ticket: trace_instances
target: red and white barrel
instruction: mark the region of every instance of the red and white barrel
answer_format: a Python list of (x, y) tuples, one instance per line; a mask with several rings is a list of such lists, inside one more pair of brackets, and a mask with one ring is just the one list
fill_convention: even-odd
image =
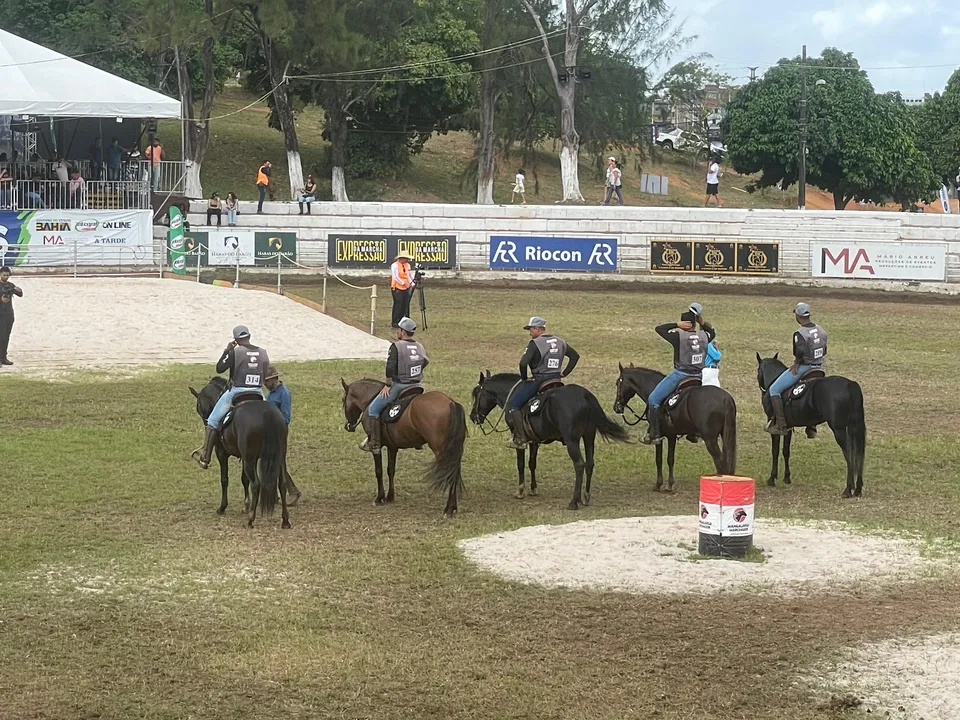
[(704, 476), (700, 481), (699, 526), (699, 554), (709, 556), (743, 557), (752, 548), (754, 528), (755, 480), (751, 478), (732, 476)]

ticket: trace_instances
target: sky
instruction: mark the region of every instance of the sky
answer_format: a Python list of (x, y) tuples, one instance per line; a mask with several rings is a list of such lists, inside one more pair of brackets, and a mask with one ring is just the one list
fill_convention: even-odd
[(778, 0), (668, 0), (675, 12), (676, 21), (685, 21), (684, 34), (698, 36), (684, 53), (707, 52), (714, 57), (706, 62), (735, 78), (731, 84), (740, 85), (749, 81), (749, 66), (760, 66), (757, 75), (783, 57), (799, 57), (803, 43), (807, 45), (808, 56), (818, 56), (823, 49), (832, 46), (846, 52), (852, 52), (878, 92), (899, 91), (906, 98), (922, 98), (925, 92), (942, 91), (949, 77), (960, 65), (960, 0), (950, 3), (940, 0), (811, 0), (790, 3)]

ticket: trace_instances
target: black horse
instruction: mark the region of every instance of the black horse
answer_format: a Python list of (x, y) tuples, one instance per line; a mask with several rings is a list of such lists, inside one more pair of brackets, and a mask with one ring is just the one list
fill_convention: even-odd
[[(866, 432), (862, 391), (859, 383), (840, 376), (829, 376), (802, 381), (785, 393), (784, 408), (788, 427), (807, 427), (809, 437), (814, 435), (809, 431), (826, 421), (843, 453), (847, 467), (846, 486), (842, 494), (843, 498), (858, 497), (862, 495)], [(778, 358), (778, 353), (771, 358), (762, 358), (757, 352), (758, 372), (757, 376), (765, 414), (770, 415), (768, 388), (787, 368)], [(772, 468), (767, 484), (775, 487), (778, 470), (779, 435), (772, 436)], [(792, 429), (783, 436), (784, 481), (787, 485), (791, 482), (789, 463)], [(793, 393), (802, 387), (803, 392), (797, 398)]]
[[(668, 444), (668, 464), (669, 472), (667, 491), (673, 491), (675, 483), (674, 476), (675, 449), (678, 437), (687, 436), (692, 440), (702, 438), (714, 462), (717, 475), (734, 475), (736, 471), (737, 422), (737, 410), (734, 398), (727, 392), (715, 386), (698, 386), (685, 391), (674, 408), (663, 408), (662, 434)], [(636, 395), (646, 404), (650, 393), (665, 376), (658, 371), (631, 365), (627, 368), (618, 363), (620, 373), (617, 382), (617, 392), (614, 411), (622, 416), (625, 409), (630, 409), (628, 403)], [(654, 489), (658, 491), (663, 487), (662, 466), (662, 444), (656, 444), (657, 481)], [(637, 424), (646, 413), (647, 409), (639, 415), (635, 414)], [(723, 439), (722, 450), (718, 442), (718, 437)], [(670, 425), (666, 423), (669, 414)]]
[[(248, 526), (253, 527), (258, 505), (263, 515), (272, 513), (275, 507), (278, 489), (282, 505), (282, 528), (290, 528), (287, 498), (286, 467), (286, 457), (288, 430), (284, 417), (275, 405), (255, 398), (238, 404), (235, 408), (232, 421), (221, 433), (215, 449), (221, 472), (222, 500), (216, 513), (223, 515), (227, 507), (228, 469), (229, 456), (238, 457), (242, 463), (242, 481), (244, 489), (244, 511), (249, 513)], [(220, 396), (227, 388), (227, 380), (215, 375), (201, 391), (189, 388), (196, 399), (197, 412), (205, 423)]]
[[(530, 442), (531, 494), (536, 494), (535, 468), (539, 444), (563, 442), (574, 464), (576, 475), (573, 497), (568, 507), (575, 511), (581, 504), (589, 506), (596, 436), (598, 432), (604, 439), (627, 443), (629, 436), (625, 429), (606, 416), (598, 400), (589, 390), (577, 385), (565, 385), (549, 391), (544, 396), (538, 413), (530, 418), (530, 425), (537, 440)], [(480, 426), (495, 407), (503, 407), (511, 390), (520, 379), (518, 373), (503, 373), (491, 376), (489, 371), (480, 374), (478, 385), (472, 390), (473, 404), (469, 418)], [(524, 496), (524, 451), (517, 449), (519, 485), (517, 497)], [(586, 476), (585, 493), (582, 485)], [(583, 443), (583, 455), (580, 448), (581, 439)]]

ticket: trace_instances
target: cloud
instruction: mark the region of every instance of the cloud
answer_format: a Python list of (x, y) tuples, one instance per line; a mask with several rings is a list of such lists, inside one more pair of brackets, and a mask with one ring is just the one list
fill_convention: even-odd
[(830, 10), (822, 10), (815, 13), (813, 17), (814, 24), (819, 28), (822, 35), (827, 38), (835, 37), (839, 35), (843, 28), (843, 11), (838, 8)]
[(867, 8), (863, 15), (863, 19), (868, 23), (872, 25), (880, 25), (890, 20), (897, 19), (914, 14), (914, 8), (910, 5), (901, 5), (895, 8), (888, 4), (887, 2), (881, 1)]

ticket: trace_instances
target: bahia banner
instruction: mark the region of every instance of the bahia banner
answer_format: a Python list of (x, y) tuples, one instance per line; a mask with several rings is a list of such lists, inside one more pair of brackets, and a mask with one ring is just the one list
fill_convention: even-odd
[(489, 265), (491, 269), (510, 270), (544, 270), (567, 271), (616, 272), (618, 259), (618, 240), (614, 237), (598, 238), (490, 235)]
[(104, 266), (145, 266), (154, 264), (151, 212), (147, 210), (67, 210), (0, 211), (0, 251), (5, 265), (27, 267)]

